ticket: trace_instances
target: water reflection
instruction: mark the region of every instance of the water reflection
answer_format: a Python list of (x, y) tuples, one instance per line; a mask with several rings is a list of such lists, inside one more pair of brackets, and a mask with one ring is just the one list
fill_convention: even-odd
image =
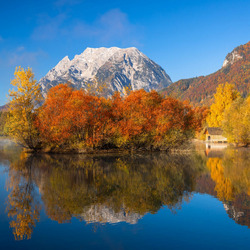
[(7, 184), (7, 190), (11, 190), (8, 196), (7, 207), (8, 215), (11, 219), (10, 223), (10, 227), (13, 228), (13, 233), (16, 240), (30, 239), (34, 227), (39, 220), (40, 205), (37, 199), (36, 200), (37, 194), (35, 191), (35, 185), (32, 178), (32, 166), (29, 161), (25, 161), (25, 167), (23, 167), (22, 161), (21, 157), (20, 161), (16, 161), (12, 166), (9, 171), (9, 175), (10, 177)]
[(39, 197), (46, 213), (49, 218), (60, 223), (68, 223), (74, 217), (89, 223), (112, 223), (125, 222), (134, 224), (147, 213), (156, 213), (164, 205), (174, 213), (181, 209), (183, 201), (189, 201), (192, 197), (192, 192), (206, 193), (214, 196), (222, 201), (228, 215), (238, 223), (250, 227), (250, 176), (249, 155), (247, 150), (233, 150), (227, 149), (220, 158), (216, 156), (207, 158), (203, 151), (189, 155), (175, 155), (157, 154), (102, 156), (66, 155), (26, 155), (22, 153), (18, 159), (10, 159), (9, 176), (7, 187), (9, 191), (7, 211), (11, 220), (10, 224), (16, 239), (29, 239), (38, 221), (41, 207), (38, 197)]
[(213, 186), (211, 190), (207, 190), (207, 193), (214, 195), (224, 203), (224, 207), (230, 218), (234, 219), (236, 223), (243, 225), (247, 225), (250, 229), (250, 157), (248, 149), (228, 149), (224, 151), (220, 151), (220, 155), (222, 152), (221, 158), (219, 158), (214, 149), (208, 157), (206, 164), (208, 169), (210, 173), (210, 177), (213, 181)]

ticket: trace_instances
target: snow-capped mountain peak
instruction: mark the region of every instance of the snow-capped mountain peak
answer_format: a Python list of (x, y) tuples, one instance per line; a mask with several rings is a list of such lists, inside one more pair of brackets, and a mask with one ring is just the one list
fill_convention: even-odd
[(87, 84), (91, 84), (96, 83), (101, 84), (106, 83), (108, 90), (107, 96), (111, 94), (115, 91), (120, 91), (122, 94), (125, 86), (131, 86), (133, 90), (143, 88), (147, 91), (154, 89), (158, 90), (159, 89), (168, 86), (171, 82), (170, 78), (161, 67), (151, 60), (136, 48), (134, 47), (122, 49), (117, 47), (108, 48), (103, 47), (99, 48), (88, 48), (81, 54), (77, 55), (71, 60), (66, 56), (38, 82), (42, 85), (42, 90), (44, 94), (52, 87), (60, 83), (64, 83), (69, 82), (77, 88), (86, 88)]

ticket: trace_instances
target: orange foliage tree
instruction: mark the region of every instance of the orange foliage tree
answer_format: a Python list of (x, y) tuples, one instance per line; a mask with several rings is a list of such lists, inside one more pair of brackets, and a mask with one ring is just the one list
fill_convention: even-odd
[(63, 146), (70, 143), (80, 141), (84, 142), (85, 146), (96, 146), (103, 136), (103, 132), (107, 114), (107, 108), (109, 103), (106, 99), (98, 97), (94, 95), (90, 95), (86, 92), (82, 90), (74, 90), (68, 86), (63, 84), (60, 84), (50, 90), (44, 105), (40, 108), (37, 121), (37, 126), (39, 129), (44, 142), (48, 143), (54, 146)]
[(104, 98), (87, 92), (83, 90), (75, 90), (64, 84), (60, 84), (50, 90), (44, 103), (39, 110), (36, 123), (44, 145), (54, 149), (57, 148), (85, 149), (90, 148), (120, 148), (135, 149), (139, 148), (156, 149), (168, 149), (182, 144), (193, 135), (195, 130), (200, 130), (206, 113), (206, 108), (197, 108), (193, 109), (188, 103), (179, 101), (172, 98), (163, 98), (155, 91), (147, 92), (144, 90), (132, 91), (123, 98), (118, 92), (110, 98)]
[(56, 144), (62, 142), (60, 143), (64, 143), (71, 135), (70, 127), (71, 121), (68, 115), (69, 110), (66, 110), (66, 105), (68, 101), (71, 96), (73, 90), (66, 85), (60, 84), (55, 87), (50, 89), (47, 96), (46, 101), (40, 109), (38, 114), (37, 125), (41, 134), (42, 139), (46, 142), (51, 142)]

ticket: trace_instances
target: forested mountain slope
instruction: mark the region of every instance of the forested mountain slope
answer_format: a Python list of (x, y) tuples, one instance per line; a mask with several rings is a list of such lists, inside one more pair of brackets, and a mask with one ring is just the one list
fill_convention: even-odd
[(244, 45), (239, 46), (226, 56), (225, 60), (221, 69), (214, 73), (207, 76), (203, 76), (187, 79), (180, 80), (163, 89), (160, 93), (184, 100), (189, 100), (192, 104), (197, 105), (210, 105), (213, 100), (213, 95), (216, 91), (219, 84), (227, 82), (234, 84), (243, 97), (247, 96), (249, 92), (250, 86), (250, 41)]

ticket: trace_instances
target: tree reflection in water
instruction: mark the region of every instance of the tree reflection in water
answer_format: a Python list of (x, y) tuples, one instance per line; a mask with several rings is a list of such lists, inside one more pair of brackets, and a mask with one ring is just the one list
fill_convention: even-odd
[(250, 157), (248, 149), (242, 149), (238, 150), (232, 149), (226, 149), (220, 158), (217, 156), (209, 157), (207, 161), (207, 168), (209, 169), (211, 178), (215, 182), (214, 188), (212, 192), (206, 191), (210, 194), (215, 190), (216, 197), (223, 202), (225, 210), (226, 210), (230, 218), (234, 219), (236, 223), (243, 225), (247, 225), (250, 229)]
[(35, 191), (35, 185), (32, 178), (32, 163), (31, 159), (27, 158), (23, 159), (24, 154), (21, 154), (20, 160), (13, 163), (10, 167), (9, 174), (10, 178), (7, 184), (7, 190), (10, 190), (8, 197), (7, 207), (8, 215), (11, 219), (10, 223), (10, 227), (13, 229), (13, 233), (16, 240), (30, 239), (34, 228), (39, 220), (39, 216), (40, 206), (38, 200), (36, 199), (37, 195)]
[[(215, 195), (222, 201), (229, 216), (237, 222), (249, 226), (249, 201), (249, 165), (249, 158), (245, 154), (238, 156), (239, 152), (234, 151), (228, 152), (221, 158), (206, 158), (200, 154), (180, 155), (154, 154), (107, 156), (61, 155), (34, 155), (26, 156), (22, 154), (19, 160), (11, 163), (9, 171), (9, 182), (8, 187), (11, 191), (9, 197), (8, 213), (12, 220), (10, 224), (16, 239), (29, 239), (35, 226), (39, 219), (40, 206), (35, 189), (37, 185), (47, 215), (51, 219), (61, 223), (69, 222), (73, 216), (88, 223), (117, 223), (122, 221), (134, 224), (147, 213), (156, 213), (163, 205), (175, 212), (180, 209), (183, 202), (189, 200), (193, 191)], [(244, 211), (234, 216), (232, 211), (240, 211)]]

